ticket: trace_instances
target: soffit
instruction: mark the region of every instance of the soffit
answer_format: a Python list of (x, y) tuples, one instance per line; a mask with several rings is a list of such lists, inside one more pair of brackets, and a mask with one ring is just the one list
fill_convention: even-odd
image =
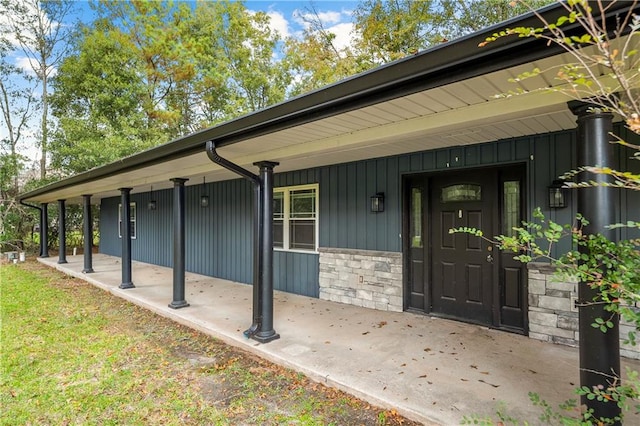
[[(575, 118), (566, 106), (567, 96), (554, 92), (542, 91), (505, 98), (498, 95), (517, 89), (518, 85), (509, 81), (517, 75), (535, 68), (548, 69), (571, 59), (565, 54), (408, 95), (242, 141), (220, 148), (218, 154), (256, 173), (258, 169), (252, 165), (255, 161), (269, 160), (281, 162), (274, 172), (281, 172), (446, 147), (467, 145), (575, 128)], [(50, 202), (65, 198), (69, 203), (80, 202), (82, 194), (93, 194), (93, 203), (104, 197), (118, 196), (120, 187), (133, 187), (132, 193), (169, 188), (173, 184), (168, 180), (175, 177), (189, 178), (187, 185), (201, 184), (204, 178), (207, 182), (238, 178), (210, 161), (204, 151), (62, 189), (29, 199), (29, 201)], [(520, 87), (529, 90), (560, 84), (543, 75), (520, 83)]]

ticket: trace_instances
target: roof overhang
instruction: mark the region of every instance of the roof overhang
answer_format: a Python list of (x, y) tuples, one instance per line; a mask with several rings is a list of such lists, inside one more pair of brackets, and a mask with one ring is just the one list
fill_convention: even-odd
[[(498, 29), (517, 26), (540, 26), (538, 18), (529, 14), (439, 46), (268, 108), (186, 136), (149, 150), (68, 178), (21, 195), (20, 200), (45, 203), (61, 199), (79, 203), (83, 194), (92, 194), (94, 202), (102, 198), (117, 196), (121, 187), (132, 187), (134, 193), (171, 187), (170, 179), (178, 177), (191, 179), (186, 185), (231, 179), (238, 177), (210, 161), (205, 152), (206, 141), (215, 140), (220, 156), (249, 169), (255, 161), (270, 160), (280, 162), (275, 173), (445, 147), (466, 145), (575, 128), (575, 119), (567, 107), (568, 98), (557, 92), (540, 91), (506, 98), (495, 96), (517, 88), (508, 80), (532, 68), (549, 69), (572, 60), (572, 56), (533, 38), (504, 38), (481, 48), (479, 44)], [(560, 84), (542, 75), (519, 83), (529, 90)], [(552, 21), (565, 10), (557, 4), (541, 10)], [(609, 11), (612, 18), (617, 13), (629, 11), (622, 1), (619, 8)]]

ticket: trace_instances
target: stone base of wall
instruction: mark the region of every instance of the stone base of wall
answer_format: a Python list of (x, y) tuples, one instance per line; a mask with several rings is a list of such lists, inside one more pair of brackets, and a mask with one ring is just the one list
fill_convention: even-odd
[[(538, 263), (530, 263), (528, 267), (529, 337), (534, 339), (577, 347), (579, 342), (578, 308), (574, 305), (577, 298), (578, 283), (574, 281), (559, 281), (553, 275), (555, 268), (548, 264)], [(640, 344), (634, 346), (623, 344), (629, 333), (633, 329), (633, 325), (620, 321), (620, 354), (628, 358), (640, 359)]]
[(375, 309), (399, 312), (403, 311), (402, 282), (402, 253), (346, 249), (328, 248), (319, 248), (319, 298), (326, 300)]

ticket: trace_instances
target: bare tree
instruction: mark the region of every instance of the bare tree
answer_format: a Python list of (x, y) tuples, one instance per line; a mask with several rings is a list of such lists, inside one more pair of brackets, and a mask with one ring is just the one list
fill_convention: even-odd
[(42, 114), (40, 118), (40, 149), (41, 153), (40, 166), (40, 179), (46, 178), (49, 128), (49, 86), (50, 80), (56, 69), (68, 51), (70, 38), (73, 28), (63, 23), (71, 14), (74, 2), (67, 0), (50, 0), (46, 1), (32, 0), (0, 0), (0, 14), (8, 18), (13, 40), (28, 60), (29, 68), (35, 75), (39, 83), (41, 92), (40, 106)]

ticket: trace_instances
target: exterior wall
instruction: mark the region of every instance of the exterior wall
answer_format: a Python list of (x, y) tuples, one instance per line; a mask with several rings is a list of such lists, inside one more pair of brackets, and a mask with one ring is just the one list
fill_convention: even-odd
[(401, 253), (346, 249), (320, 248), (319, 253), (320, 272), (319, 283), (320, 287), (319, 296), (322, 299), (380, 310), (402, 312), (403, 308), (402, 289), (402, 257)]
[[(458, 170), (462, 174), (466, 168), (519, 164), (526, 168), (527, 196), (525, 211), (530, 213), (538, 205), (548, 218), (559, 223), (570, 223), (575, 216), (576, 196), (570, 196), (570, 208), (551, 210), (547, 207), (547, 186), (562, 173), (576, 167), (576, 136), (574, 130), (505, 140), (489, 143), (441, 149), (282, 173), (275, 173), (274, 186), (279, 187), (319, 183), (319, 247), (330, 249), (382, 252), (402, 256), (402, 177), (414, 173), (433, 173)], [(249, 284), (253, 276), (252, 264), (253, 242), (252, 233), (253, 191), (250, 183), (243, 179), (186, 186), (186, 270)], [(151, 194), (136, 188), (131, 199), (138, 203), (138, 238), (132, 241), (133, 259), (165, 266), (172, 266), (172, 190), (153, 191), (159, 208), (151, 212), (145, 208)], [(320, 295), (319, 274), (328, 252), (306, 253), (275, 251), (274, 256), (274, 288), (316, 298)], [(119, 197), (102, 200), (100, 212), (100, 252), (120, 256), (121, 244), (117, 234)], [(622, 223), (627, 220), (627, 212), (640, 212), (640, 192), (622, 191), (616, 207), (616, 214)], [(369, 196), (379, 192), (385, 193), (385, 212), (370, 213)], [(640, 162), (630, 160), (631, 154), (623, 151), (618, 156), (621, 170), (639, 170)], [(199, 197), (203, 194), (210, 196), (210, 207), (199, 207)], [(629, 231), (621, 229), (621, 237), (632, 237)], [(345, 296), (358, 289), (344, 287)], [(560, 250), (567, 249), (567, 241), (558, 245)], [(391, 309), (398, 309), (399, 305), (394, 302)], [(360, 300), (356, 298), (351, 301), (359, 305)], [(634, 216), (629, 216), (629, 220), (639, 220)]]
[[(574, 281), (559, 281), (553, 274), (556, 268), (544, 263), (531, 263), (529, 269), (529, 338), (571, 346), (578, 346), (579, 340), (579, 333), (578, 312), (574, 302), (577, 297), (577, 288), (579, 284)], [(628, 323), (621, 321), (620, 328), (620, 349), (621, 355), (629, 358), (640, 359), (640, 342), (635, 347), (624, 343), (625, 337), (635, 328)]]

